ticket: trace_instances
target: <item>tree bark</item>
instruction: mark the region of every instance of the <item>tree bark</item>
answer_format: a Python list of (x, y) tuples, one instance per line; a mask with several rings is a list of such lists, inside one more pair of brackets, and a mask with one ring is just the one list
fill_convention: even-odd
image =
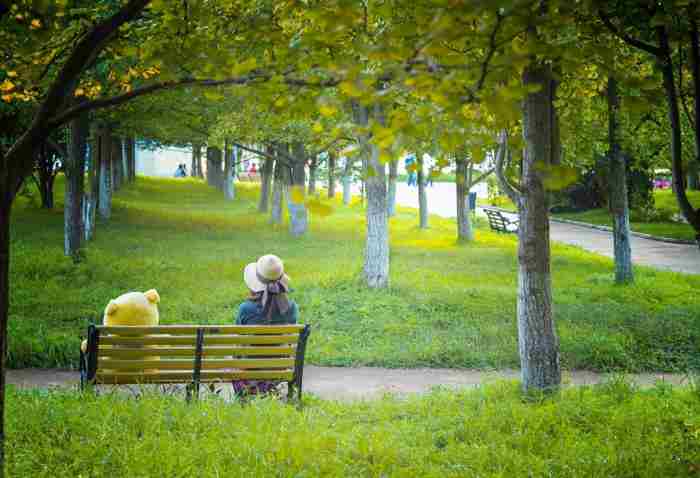
[(127, 180), (131, 183), (135, 182), (136, 174), (136, 142), (134, 137), (130, 136), (125, 139), (126, 158), (127, 170)]
[(457, 157), (456, 160), (457, 171), (456, 172), (457, 177), (456, 182), (457, 220), (457, 228), (458, 242), (465, 243), (473, 241), (474, 237), (469, 208), (467, 202), (471, 181), (471, 164), (468, 165), (466, 159)]
[(308, 195), (312, 196), (316, 194), (316, 185), (317, 175), (318, 161), (317, 157), (313, 157), (309, 163), (309, 170), (308, 191)]
[(83, 225), (82, 220), (83, 197), (87, 127), (87, 119), (84, 115), (72, 121), (70, 127), (70, 145), (64, 168), (65, 176), (64, 235), (64, 254), (73, 258), (74, 262), (78, 261), (80, 257), (81, 238)]
[(193, 177), (204, 178), (202, 164), (201, 152), (202, 144), (193, 144), (192, 147), (191, 173), (191, 176)]
[(328, 188), (327, 190), (328, 198), (331, 199), (335, 198), (336, 190), (336, 179), (335, 175), (336, 163), (336, 154), (333, 152), (328, 152)]
[(696, 159), (691, 159), (688, 164), (687, 179), (687, 189), (695, 191), (700, 190), (700, 160)]
[(54, 205), (54, 199), (53, 188), (55, 176), (53, 170), (54, 164), (53, 160), (48, 156), (52, 153), (49, 153), (45, 144), (43, 144), (38, 149), (37, 165), (38, 165), (37, 171), (39, 176), (38, 187), (41, 199), (41, 207), (45, 209), (53, 209)]
[(607, 88), (609, 143), (610, 177), (610, 193), (609, 203), (613, 224), (613, 232), (615, 271), (616, 283), (627, 283), (633, 281), (633, 274), (631, 254), (629, 215), (629, 210), (625, 161), (621, 153), (617, 134), (619, 126), (618, 116), (619, 112), (619, 99), (616, 79), (609, 75)]
[(283, 216), (283, 206), (288, 182), (287, 179), (287, 167), (280, 161), (274, 161), (274, 182), (272, 196), (272, 202), (270, 222), (273, 224), (278, 225), (282, 224)]
[(350, 205), (352, 197), (352, 193), (351, 189), (352, 183), (352, 162), (349, 158), (345, 158), (345, 164), (343, 172), (342, 182), (343, 188), (343, 204), (346, 206)]
[(688, 189), (693, 190), (700, 190), (700, 48), (698, 34), (698, 26), (696, 18), (692, 17), (689, 19), (690, 31), (691, 53), (691, 64), (694, 93), (694, 109), (693, 113), (694, 117), (694, 125), (695, 159), (689, 161), (687, 183)]
[(224, 185), (224, 197), (228, 200), (232, 200), (235, 198), (234, 181), (234, 149), (229, 150), (228, 146), (228, 142), (227, 140), (223, 151), (224, 157)]
[(290, 220), (290, 231), (292, 235), (297, 236), (304, 235), (308, 230), (308, 212), (305, 203), (305, 189), (306, 183), (305, 170), (306, 150), (302, 142), (295, 142), (293, 145), (293, 153), (294, 161), (292, 165), (291, 178), (292, 191), (288, 198), (288, 208)]
[[(385, 165), (380, 163), (378, 147), (370, 143), (367, 136), (361, 135), (360, 140), (366, 171), (365, 187), (367, 196), (366, 219), (367, 226), (364, 268), (365, 279), (369, 288), (384, 288), (389, 286), (389, 230), (388, 225), (386, 169)], [(355, 122), (363, 128), (368, 125), (370, 112), (367, 106), (355, 102), (354, 107)], [(377, 120), (382, 121), (380, 112), (377, 105), (373, 112)]]
[(94, 135), (94, 137), (91, 141), (89, 151), (88, 162), (88, 179), (89, 191), (84, 195), (83, 208), (83, 228), (84, 234), (83, 239), (88, 242), (94, 237), (95, 225), (95, 218), (99, 194), (99, 180), (100, 176), (99, 171), (99, 142), (100, 140), (98, 135)]
[(121, 140), (116, 136), (111, 137), (111, 157), (112, 179), (112, 190), (115, 192), (121, 188), (123, 180), (123, 173), (122, 168), (123, 164), (122, 159), (122, 155)]
[(217, 147), (207, 147), (207, 181), (209, 185), (218, 189), (223, 190), (223, 179), (221, 149)]
[(397, 188), (398, 166), (398, 160), (394, 160), (389, 162), (388, 189), (387, 208), (388, 216), (393, 217), (396, 213), (396, 194)]
[(426, 181), (425, 177), (423, 153), (418, 153), (417, 164), (418, 168), (417, 173), (418, 190), (419, 200), (419, 229), (426, 229), (429, 227), (428, 220), (428, 209), (426, 185)]
[[(258, 207), (258, 211), (261, 213), (267, 213), (269, 206), (272, 178), (273, 180), (273, 170), (275, 161), (270, 158), (265, 158), (261, 170), (261, 189)], [(268, 152), (272, 154), (274, 153), (274, 148), (268, 148)]]
[(106, 220), (111, 217), (112, 195), (112, 169), (111, 151), (112, 147), (111, 134), (109, 128), (104, 128), (100, 134), (100, 172), (99, 195), (99, 203), (98, 212), (101, 218)]
[(548, 202), (542, 176), (542, 168), (552, 164), (553, 154), (552, 146), (556, 140), (551, 137), (555, 130), (551, 112), (554, 95), (551, 66), (533, 62), (523, 72), (524, 87), (540, 87), (539, 91), (527, 94), (523, 107), (523, 134), (525, 142), (525, 157), (523, 162), (522, 183), (519, 206), (520, 218), (518, 250), (519, 268), (518, 300), (517, 307), (520, 357), (523, 389), (527, 391), (534, 389), (546, 390), (558, 388), (561, 382), (559, 342), (555, 329), (551, 289)]

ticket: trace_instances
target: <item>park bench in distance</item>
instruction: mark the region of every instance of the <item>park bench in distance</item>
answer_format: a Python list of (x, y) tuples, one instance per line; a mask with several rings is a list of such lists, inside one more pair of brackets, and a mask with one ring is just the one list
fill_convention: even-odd
[(519, 223), (519, 219), (510, 219), (507, 217), (500, 211), (496, 209), (487, 208), (483, 208), (488, 218), (490, 228), (494, 231), (501, 233), (517, 233)]
[(301, 403), (303, 369), (306, 344), (310, 331), (310, 325), (299, 324), (295, 325), (171, 325), (149, 326), (102, 326), (92, 325), (88, 326), (87, 351), (80, 355), (81, 389), (93, 385), (151, 384), (186, 384), (188, 401), (193, 393), (197, 398), (200, 384), (229, 383), (234, 380), (277, 380), (288, 383), (288, 399), (297, 394), (297, 401)]

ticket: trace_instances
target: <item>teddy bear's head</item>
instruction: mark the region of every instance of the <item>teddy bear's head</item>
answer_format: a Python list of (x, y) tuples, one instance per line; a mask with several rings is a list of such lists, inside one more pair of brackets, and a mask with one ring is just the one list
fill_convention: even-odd
[(122, 295), (110, 301), (105, 310), (103, 320), (103, 324), (107, 326), (149, 326), (158, 325), (159, 317), (158, 304), (160, 300), (158, 293), (154, 288), (144, 293), (138, 292), (130, 292)]

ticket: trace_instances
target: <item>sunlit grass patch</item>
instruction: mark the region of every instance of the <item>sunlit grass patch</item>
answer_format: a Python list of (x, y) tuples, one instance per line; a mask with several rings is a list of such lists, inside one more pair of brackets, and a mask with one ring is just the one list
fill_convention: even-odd
[[(492, 233), (481, 219), (477, 221), (476, 242), (457, 244), (455, 221), (431, 216), (429, 230), (418, 230), (417, 211), (401, 207), (390, 221), (391, 283), (389, 290), (368, 290), (362, 283), (365, 225), (363, 206), (344, 207), (339, 197), (327, 202), (334, 209), (330, 216), (311, 215), (308, 235), (294, 239), (284, 226), (271, 227), (268, 216), (257, 213), (258, 187), (250, 184), (238, 184), (236, 201), (225, 201), (222, 193), (197, 180), (139, 178), (137, 183), (116, 193), (112, 220), (98, 225), (96, 239), (86, 247), (86, 261), (74, 266), (63, 254), (62, 194), (58, 194), (56, 211), (42, 211), (21, 199), (13, 215), (12, 264), (12, 291), (9, 363), (13, 366), (76, 366), (79, 338), (90, 321), (99, 321), (107, 301), (126, 291), (157, 288), (162, 298), (160, 307), (162, 323), (231, 323), (236, 309), (246, 293), (242, 280), (243, 266), (265, 253), (276, 253), (284, 259), (304, 321), (314, 325), (307, 356), (309, 363), (330, 365), (433, 366), (493, 368), (518, 366), (516, 314), (518, 261), (516, 235)], [(635, 285), (623, 287), (614, 285), (612, 260), (572, 247), (554, 244), (552, 261), (554, 308), (566, 368), (642, 370), (682, 370), (700, 365), (699, 278), (637, 267)], [(55, 190), (61, 191), (60, 176)]]

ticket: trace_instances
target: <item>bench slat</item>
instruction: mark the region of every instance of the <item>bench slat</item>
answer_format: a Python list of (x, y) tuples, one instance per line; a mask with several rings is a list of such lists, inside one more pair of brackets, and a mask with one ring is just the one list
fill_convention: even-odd
[[(194, 346), (196, 342), (196, 336), (174, 335), (156, 335), (133, 337), (127, 336), (107, 335), (100, 337), (99, 343), (107, 345), (136, 346), (161, 345), (187, 345)], [(258, 344), (266, 345), (297, 343), (300, 334), (287, 334), (285, 335), (226, 335), (204, 336), (204, 345)]]
[[(146, 348), (116, 348), (109, 346), (99, 346), (99, 357), (108, 357), (116, 359), (140, 359), (156, 355), (160, 357), (194, 357), (195, 353), (195, 347), (168, 347)], [(209, 347), (205, 346), (203, 349), (203, 357), (224, 356), (293, 356), (296, 352), (296, 344), (290, 344), (285, 346), (268, 346), (252, 347), (248, 346), (232, 347), (219, 346), (215, 347)]]
[(172, 325), (146, 326), (98, 326), (97, 328), (102, 336), (113, 334), (118, 335), (146, 335), (159, 334), (182, 335), (190, 335), (195, 336), (197, 329), (204, 329), (205, 335), (214, 334), (244, 335), (255, 334), (297, 334), (304, 328), (304, 324), (291, 324), (289, 325), (266, 325), (262, 326), (250, 325)]
[[(101, 356), (98, 362), (98, 375), (100, 375), (100, 370), (123, 371), (142, 370), (185, 370), (192, 369), (194, 363), (193, 359), (157, 360), (159, 359), (127, 360), (123, 360), (103, 359)], [(201, 370), (226, 369), (259, 369), (282, 368), (291, 368), (294, 364), (294, 358), (262, 358), (258, 359), (202, 359)]]
[[(109, 373), (97, 374), (95, 382), (99, 384), (111, 384), (115, 385), (124, 384), (174, 383), (188, 382), (192, 380), (192, 372), (184, 371), (166, 371), (168, 372), (122, 373)], [(237, 380), (241, 379), (260, 380), (292, 380), (294, 374), (293, 370), (265, 371), (250, 370), (228, 371), (217, 371), (201, 370), (200, 381), (205, 382), (213, 382)]]

